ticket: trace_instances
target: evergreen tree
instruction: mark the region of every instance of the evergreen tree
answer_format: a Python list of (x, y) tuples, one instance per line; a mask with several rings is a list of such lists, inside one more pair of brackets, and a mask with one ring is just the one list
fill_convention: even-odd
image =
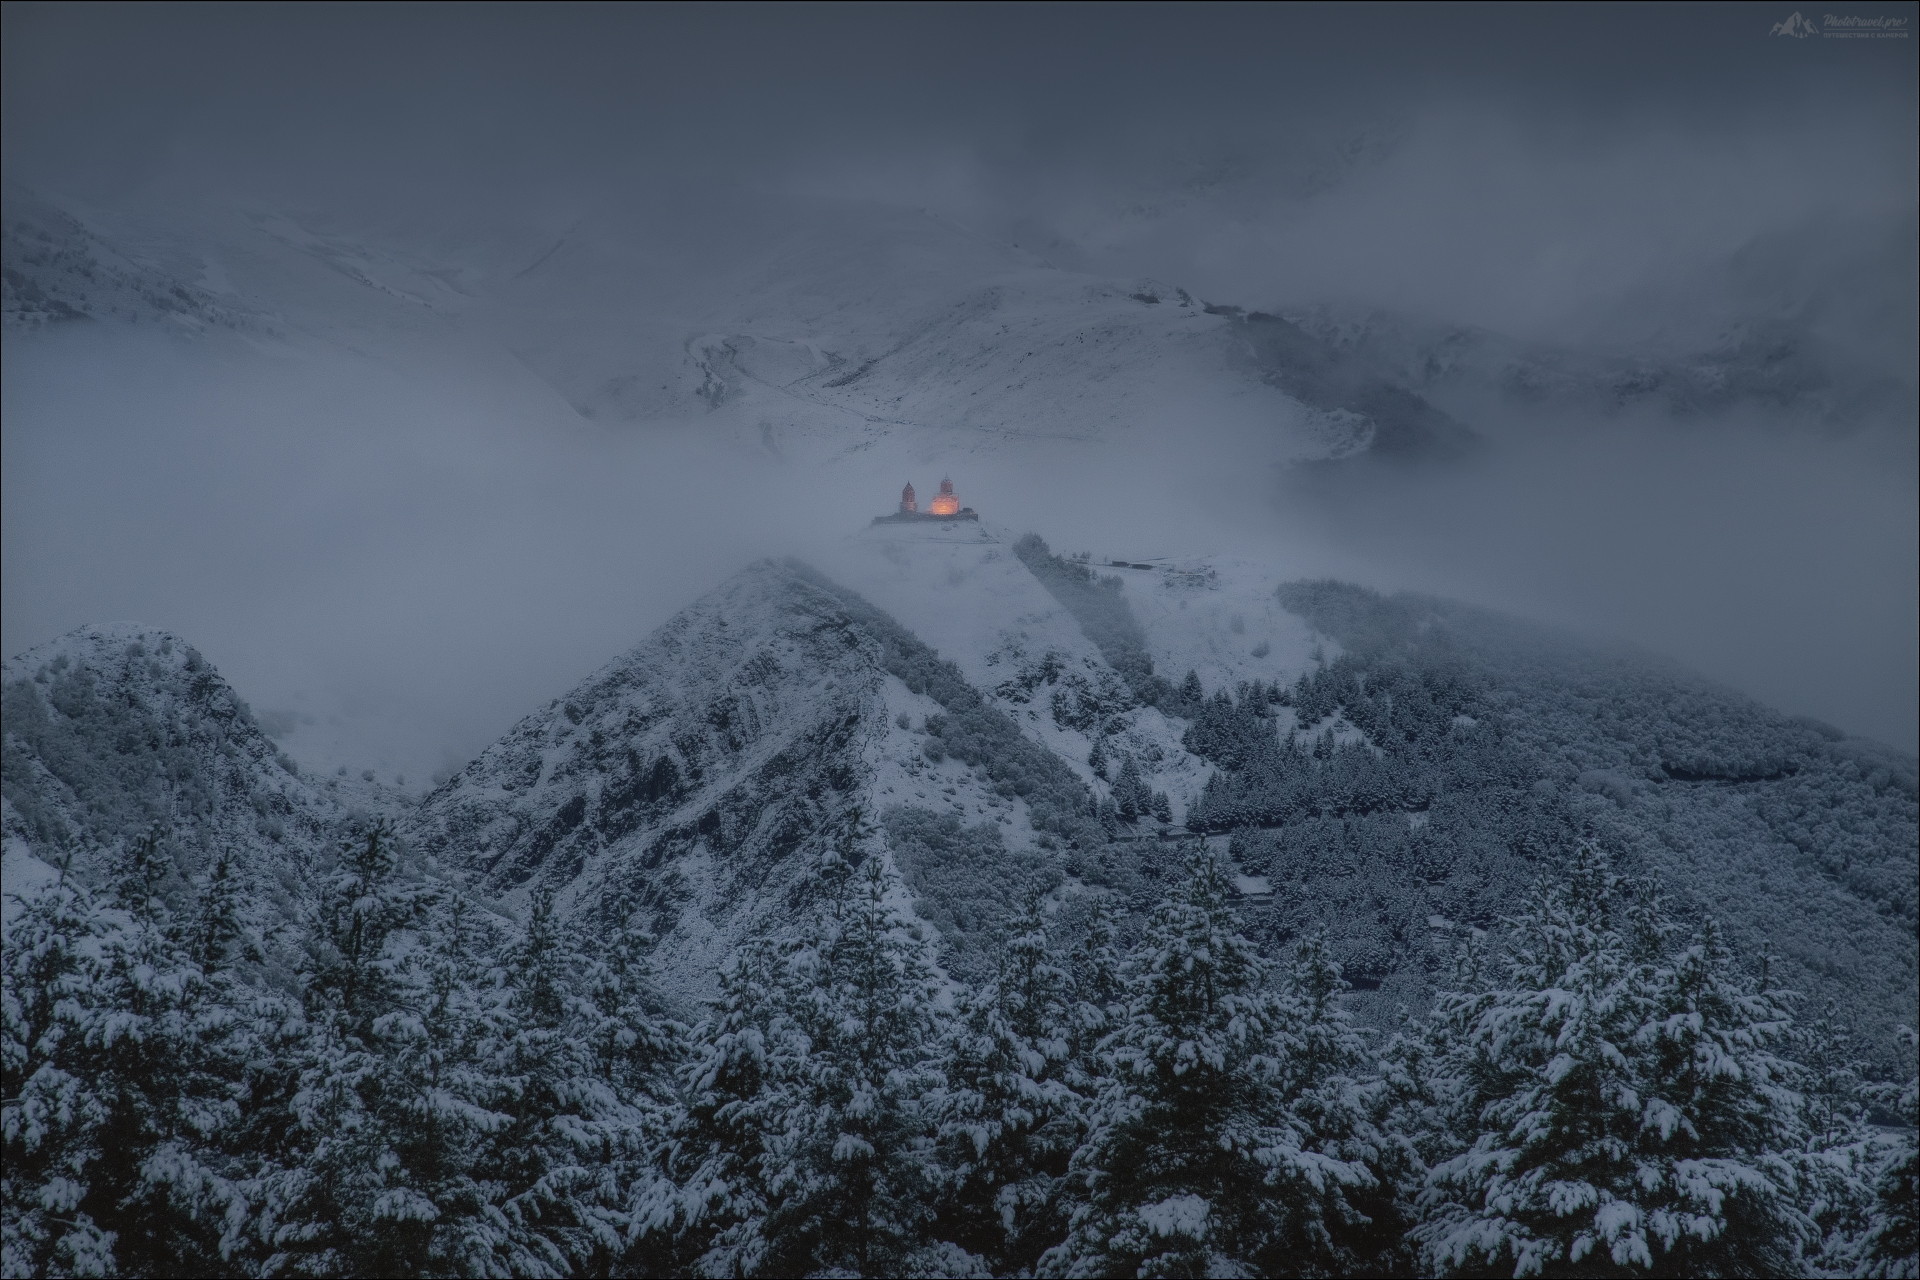
[(4, 1104), (0, 1104), (0, 1134), (4, 1134), (4, 1269), (8, 1274), (153, 1275), (190, 1273), (220, 1268), (223, 1223), (245, 1209), (216, 1143), (238, 1118), (244, 1093), (237, 1021), (174, 933), (160, 885), (170, 870), (156, 832), (131, 845), (111, 911), (66, 878), (24, 902), (7, 932), (4, 975)]
[(1066, 1080), (1078, 1094), (1089, 1095), (1105, 1072), (1098, 1059), (1098, 1045), (1123, 1019), (1125, 988), (1112, 914), (1104, 895), (1092, 898), (1083, 937), (1070, 956), (1077, 998), (1069, 1019), (1070, 1055)]
[(939, 1034), (932, 970), (888, 900), (895, 884), (879, 857), (867, 856), (845, 896), (830, 904), (820, 935), (781, 952), (769, 942), (749, 943), (723, 975), (721, 999), (697, 1033), (696, 1054), (683, 1073), (684, 1101), (673, 1110), (658, 1176), (638, 1188), (630, 1264), (657, 1275), (683, 1269), (709, 1276), (817, 1274), (868, 1275), (973, 1274), (979, 1261), (954, 1246), (929, 1241), (938, 1182), (928, 1101)]
[(303, 1019), (279, 1032), (289, 1042), (278, 1072), (285, 1082), (260, 1081), (262, 1097), (280, 1099), (284, 1110), (260, 1114), (253, 1145), (265, 1158), (246, 1190), (256, 1209), (252, 1229), (267, 1271), (307, 1275), (366, 1274), (417, 1275), (487, 1265), (494, 1241), (468, 1233), (473, 1221), (495, 1217), (497, 1189), (479, 1184), (472, 1171), (485, 1135), (504, 1126), (508, 1117), (486, 1105), (497, 1085), (474, 1061), (473, 1046), (488, 1035), (485, 1023), (505, 1017), (499, 998), (482, 983), (457, 927), (435, 948), (410, 945), (441, 897), (437, 886), (397, 880), (389, 826), (378, 822), (347, 846), (338, 869), (325, 879), (308, 930)]
[(1837, 1018), (1831, 1006), (1818, 1021), (1795, 1028), (1790, 1039), (1799, 1068), (1805, 1149), (1801, 1152), (1797, 1170), (1801, 1205), (1812, 1226), (1811, 1270), (1826, 1274), (1855, 1274), (1861, 1271), (1864, 1242), (1875, 1224), (1874, 1178), (1880, 1146), (1867, 1119), (1868, 1088), (1862, 1079), (1849, 1029)]
[(1303, 940), (1286, 972), (1284, 1009), (1289, 1014), (1276, 1040), (1282, 1051), (1280, 1086), (1286, 1118), (1304, 1151), (1367, 1171), (1368, 1178), (1346, 1181), (1318, 1178), (1313, 1164), (1278, 1166), (1271, 1177), (1297, 1207), (1288, 1224), (1294, 1238), (1283, 1247), (1290, 1256), (1318, 1260), (1321, 1267), (1336, 1274), (1397, 1271), (1405, 1265), (1403, 1238), (1413, 1209), (1405, 1193), (1421, 1163), (1411, 1144), (1383, 1130), (1380, 1118), (1388, 1100), (1371, 1054), (1338, 997), (1350, 989), (1321, 932)]
[(1068, 1239), (1042, 1259), (1048, 1275), (1309, 1273), (1332, 1265), (1324, 1254), (1289, 1252), (1298, 1240), (1312, 1237), (1322, 1202), (1302, 1203), (1270, 1188), (1362, 1187), (1373, 1180), (1363, 1165), (1313, 1150), (1312, 1137), (1286, 1114), (1282, 1031), (1297, 1019), (1265, 985), (1265, 973), (1252, 945), (1236, 932), (1219, 867), (1203, 852), (1194, 856), (1187, 885), (1154, 913), (1142, 942), (1128, 961), (1125, 1016), (1100, 1047), (1104, 1076), (1090, 1114), (1090, 1135), (1072, 1160), (1078, 1193)]
[[(1876, 1182), (1874, 1222), (1864, 1241), (1862, 1274), (1888, 1280), (1913, 1280), (1920, 1275), (1920, 1143), (1916, 1143), (1916, 1128), (1920, 1126), (1920, 1072), (1910, 1076), (1894, 1102), (1905, 1129), (1896, 1142), (1894, 1154), (1886, 1162)], [(1920, 1036), (1911, 1028), (1902, 1026), (1899, 1032), (1910, 1063), (1920, 1045)]]
[(101, 1222), (103, 1197), (94, 1195), (93, 1167), (99, 1158), (109, 1106), (98, 1090), (86, 1044), (96, 1015), (101, 977), (93, 948), (105, 929), (89, 892), (67, 882), (64, 871), (58, 886), (25, 899), (7, 930), (0, 1012), (0, 1065), (4, 1065), (4, 1102), (0, 1104), (0, 1134), (4, 1139), (4, 1164), (0, 1166), (0, 1270), (11, 1276), (59, 1274), (113, 1276), (115, 1232)]
[(947, 1083), (930, 1098), (945, 1180), (938, 1219), (941, 1235), (989, 1261), (995, 1274), (1029, 1273), (1041, 1252), (1063, 1232), (1055, 1190), (1078, 1143), (1080, 1098), (1064, 1083), (1072, 1048), (1071, 975), (1054, 961), (1037, 899), (1016, 926), (997, 982), (980, 991), (963, 993), (943, 1047), (941, 1070)]
[(765, 1221), (773, 1200), (767, 1183), (784, 1135), (779, 1125), (792, 1108), (789, 1092), (797, 1082), (806, 1044), (786, 1011), (778, 950), (767, 939), (748, 939), (720, 973), (720, 991), (708, 1017), (693, 1031), (693, 1049), (681, 1071), (682, 1099), (666, 1119), (666, 1138), (657, 1175), (636, 1185), (629, 1265), (637, 1274), (727, 1277), (763, 1274), (766, 1256)]
[(189, 943), (191, 958), (209, 974), (225, 967), (240, 951), (248, 958), (258, 958), (260, 948), (249, 939), (241, 914), (238, 871), (231, 851), (223, 851), (211, 869), (193, 921)]
[(1129, 754), (1123, 755), (1120, 771), (1113, 785), (1113, 799), (1122, 822), (1134, 822), (1151, 806), (1151, 796), (1142, 782), (1138, 767), (1133, 757)]
[(930, 1223), (933, 1186), (922, 1098), (930, 1086), (928, 1056), (936, 1033), (933, 972), (887, 901), (894, 884), (878, 857), (868, 857), (844, 917), (831, 932), (789, 959), (791, 1016), (808, 1044), (790, 1089), (782, 1091), (783, 1112), (770, 1117), (774, 1145), (765, 1166), (770, 1208), (762, 1227), (765, 1273), (793, 1275), (833, 1271), (867, 1276), (905, 1274), (916, 1269)]
[(1775, 997), (1745, 990), (1711, 927), (1675, 959), (1657, 955), (1667, 928), (1652, 912), (1638, 912), (1626, 937), (1612, 928), (1620, 884), (1598, 852), (1583, 847), (1567, 881), (1538, 886), (1516, 926), (1505, 986), (1443, 997), (1438, 1012), (1455, 1078), (1456, 1120), (1471, 1138), (1467, 1150), (1435, 1166), (1423, 1198), (1426, 1220), (1413, 1232), (1431, 1267), (1448, 1274), (1572, 1275), (1608, 1269), (1696, 1274), (1775, 1274), (1791, 1272), (1804, 1222), (1792, 1204), (1797, 1099), (1783, 1084), (1786, 1067), (1768, 1048), (1786, 1027), (1785, 1015)]

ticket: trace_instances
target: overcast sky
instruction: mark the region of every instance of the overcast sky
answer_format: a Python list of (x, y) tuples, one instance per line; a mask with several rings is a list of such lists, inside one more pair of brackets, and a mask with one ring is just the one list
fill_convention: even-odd
[[(711, 211), (767, 193), (920, 207), (1078, 270), (1159, 277), (1246, 306), (1349, 302), (1575, 346), (1706, 345), (1730, 318), (1786, 298), (1853, 378), (1913, 384), (1916, 41), (1776, 37), (1787, 4), (1698, 6), (800, 5), (751, 6), (6, 5), (4, 9), (4, 160), (8, 178), (106, 209), (225, 199), (334, 213), (345, 225), (563, 230), (598, 208), (646, 206), (661, 254), (696, 292), (742, 246)], [(633, 512), (583, 514), (581, 493), (606, 482), (606, 450), (514, 392), (448, 370), (348, 389), (324, 372), (186, 365), (145, 346), (39, 363), (10, 340), (7, 399), (8, 652), (101, 613), (175, 621), (264, 702), (311, 678), (381, 690), (370, 663), (298, 680), (263, 655), (297, 631), (350, 651), (363, 609), (416, 609), (396, 671), (414, 672), (454, 634), (498, 624), (514, 634), (485, 659), (455, 665), (415, 718), (445, 723), (425, 757), (469, 751), (686, 601), (757, 545), (717, 525), (635, 605), (566, 603), (619, 566)], [(1387, 586), (1428, 586), (1641, 640), (1785, 706), (1914, 747), (1914, 423), (1898, 414), (1870, 414), (1846, 425), (1714, 421), (1676, 437), (1659, 423), (1535, 432), (1481, 472), (1295, 500), (1258, 532)], [(329, 441), (330, 517), (283, 524), (272, 538), (235, 535), (287, 517), (275, 440)], [(770, 509), (786, 501), (778, 474), (745, 480), (693, 445), (644, 465), (654, 510), (735, 484), (764, 484)], [(583, 615), (563, 644), (504, 620), (568, 607)], [(485, 599), (492, 563), (543, 585), (511, 600)], [(420, 612), (417, 566), (441, 566), (438, 613)], [(417, 460), (458, 455), (465, 497), (445, 499), (443, 471)], [(1920, 25), (1912, 3), (1832, 10)], [(259, 404), (300, 404), (262, 435)], [(510, 661), (543, 669), (517, 682), (499, 676)], [(42, 531), (72, 520), (61, 551)]]

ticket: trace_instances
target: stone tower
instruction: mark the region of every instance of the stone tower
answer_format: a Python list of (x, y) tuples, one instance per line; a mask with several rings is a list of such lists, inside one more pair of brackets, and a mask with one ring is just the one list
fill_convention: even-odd
[(953, 516), (960, 512), (960, 502), (954, 492), (952, 481), (948, 479), (943, 479), (937, 496), (931, 502), (929, 508), (930, 513), (937, 516)]
[(908, 483), (903, 490), (899, 510), (901, 514), (913, 514), (917, 512), (916, 494), (912, 484)]

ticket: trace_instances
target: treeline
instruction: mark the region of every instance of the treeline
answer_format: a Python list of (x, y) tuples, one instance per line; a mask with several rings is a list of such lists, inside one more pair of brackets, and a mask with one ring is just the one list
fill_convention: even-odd
[[(719, 996), (691, 1029), (661, 1016), (638, 934), (580, 940), (540, 897), (515, 927), (433, 879), (400, 870), (381, 827), (351, 845), (302, 920), (296, 991), (246, 981), (254, 949), (219, 867), (189, 903), (161, 898), (155, 840), (135, 846), (121, 882), (98, 895), (63, 877), (9, 907), (4, 998), (4, 1269), (7, 1274), (634, 1275), (1914, 1274), (1915, 1091), (1862, 1086), (1832, 1028), (1796, 1034), (1784, 995), (1738, 964), (1711, 924), (1688, 932), (1584, 848), (1565, 878), (1537, 882), (1500, 939), (1468, 946), (1432, 1015), (1387, 1037), (1361, 1033), (1343, 1008), (1346, 983), (1324, 940), (1309, 935), (1273, 966), (1240, 933), (1220, 866), (1195, 852), (1124, 954), (1101, 902), (1063, 926), (1029, 899), (980, 983), (954, 986), (935, 971), (870, 835), (855, 825), (816, 864), (824, 910), (788, 935), (748, 940), (721, 972)], [(1904, 1115), (1903, 1135), (1870, 1126), (1875, 1108)]]
[[(1243, 826), (1273, 826), (1307, 816), (1330, 817), (1428, 809), (1439, 796), (1491, 790), (1527, 791), (1544, 772), (1509, 743), (1503, 717), (1490, 713), (1483, 688), (1462, 672), (1343, 655), (1303, 676), (1291, 687), (1253, 683), (1240, 687), (1238, 699), (1221, 689), (1202, 704), (1183, 740), (1188, 749), (1219, 766), (1187, 818), (1195, 830), (1226, 830)], [(1296, 727), (1310, 729), (1335, 716), (1366, 736), (1341, 737), (1330, 724), (1304, 743), (1296, 729), (1282, 734), (1276, 721), (1281, 708), (1292, 708)]]

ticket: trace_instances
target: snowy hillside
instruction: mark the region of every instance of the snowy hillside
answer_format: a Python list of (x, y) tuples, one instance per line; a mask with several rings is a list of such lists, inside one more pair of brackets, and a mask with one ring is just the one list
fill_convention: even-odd
[(1097, 447), (1176, 420), (1276, 462), (1343, 456), (1366, 449), (1377, 434), (1351, 387), (1291, 376), (1247, 338), (1236, 308), (1209, 309), (1174, 284), (1076, 274), (918, 211), (790, 198), (744, 201), (715, 215), (717, 227), (740, 237), (736, 253), (701, 262), (661, 242), (643, 218), (598, 214), (549, 233), (528, 225), (352, 228), (320, 214), (259, 207), (71, 208), (13, 186), (7, 192), (8, 327), (18, 332), (88, 317), (166, 326), (189, 337), (220, 324), (289, 351), (312, 345), (391, 362), (392, 346), (520, 365), (584, 417), (604, 422), (697, 420), (796, 462), (828, 462), (880, 446), (897, 457), (984, 456), (1040, 442)]
[(1542, 409), (1610, 416), (1638, 412), (1692, 419), (1745, 408), (1781, 411), (1834, 428), (1851, 428), (1878, 414), (1902, 412), (1913, 404), (1914, 384), (1854, 368), (1858, 355), (1837, 342), (1821, 312), (1796, 298), (1795, 304), (1769, 299), (1772, 305), (1723, 317), (1716, 331), (1584, 349), (1522, 339), (1485, 330), (1381, 312), (1321, 307), (1288, 313), (1283, 319), (1336, 354), (1342, 363), (1369, 369), (1470, 420), (1492, 407), (1537, 415)]
[(689, 994), (707, 991), (718, 966), (746, 934), (800, 920), (821, 891), (821, 859), (831, 850), (851, 863), (892, 856), (873, 824), (891, 807), (907, 805), (1005, 829), (999, 841), (1012, 856), (1035, 849), (1037, 834), (1021, 794), (997, 791), (983, 773), (926, 748), (927, 721), (951, 709), (888, 671), (889, 645), (902, 643), (851, 617), (841, 601), (799, 571), (763, 562), (687, 609), (643, 644), (526, 721), (425, 800), (407, 827), (417, 846), (473, 874), (483, 888), (519, 903), (535, 884), (557, 889), (561, 908), (575, 920), (623, 925), (635, 919), (658, 934), (672, 985)]
[(354, 817), (392, 809), (398, 797), (360, 778), (309, 778), (266, 736), (243, 700), (194, 648), (176, 636), (132, 623), (85, 628), (8, 660), (4, 669), (4, 817), (10, 875), (37, 875), (36, 868), (71, 862), (75, 874), (99, 884), (112, 880), (132, 842), (156, 831), (176, 874), (175, 891), (206, 875), (223, 855), (233, 854), (252, 909), (266, 922), (291, 916), (300, 884)]
[(1424, 1000), (1468, 928), (1497, 929), (1509, 899), (1586, 838), (1672, 894), (1683, 913), (1716, 917), (1744, 956), (1762, 952), (1805, 997), (1877, 1026), (1913, 1000), (1915, 776), (1911, 757), (1777, 714), (1642, 655), (1588, 649), (1445, 602), (1380, 598), (1332, 583), (1279, 585), (1268, 566), (1227, 558), (1121, 568), (1058, 558), (986, 521), (872, 526), (845, 539), (814, 568), (765, 561), (725, 582), (638, 646), (516, 727), (422, 802), (353, 773), (304, 778), (206, 661), (175, 636), (130, 625), (84, 629), (6, 664), (5, 812), (9, 884), (27, 883), (71, 855), (78, 875), (110, 880), (134, 838), (159, 828), (184, 891), (224, 852), (237, 853), (263, 917), (286, 916), (355, 818), (399, 814), (413, 853), (460, 876), (510, 917), (546, 887), (578, 928), (636, 927), (657, 934), (661, 976), (678, 1001), (699, 998), (742, 938), (804, 921), (839, 860), (880, 857), (952, 972), (976, 979), (990, 964), (994, 937), (1038, 894), (1057, 904), (1089, 890), (1114, 900), (1134, 928), (1179, 860), (1151, 817), (1120, 820), (1164, 792), (1170, 819), (1218, 836), (1259, 899), (1245, 903), (1248, 932), (1275, 948), (1322, 928), (1373, 1017)]
[(256, 318), (227, 304), (219, 287), (205, 288), (199, 269), (176, 274), (103, 238), (71, 214), (10, 183), (0, 201), (0, 257), (5, 263), (0, 291), (0, 327), (12, 334), (90, 320), (109, 320), (156, 325), (178, 334), (196, 337), (212, 328), (253, 327)]
[(990, 696), (1025, 734), (1072, 765), (1098, 794), (1108, 789), (1086, 763), (1096, 739), (1106, 739), (1109, 753), (1135, 756), (1151, 789), (1168, 791), (1179, 814), (1204, 781), (1205, 766), (1179, 744), (1182, 728), (1153, 707), (1136, 705), (1123, 681), (1070, 614), (1013, 554), (1011, 532), (988, 521), (935, 525), (875, 525), (846, 539), (820, 566), (832, 576), (865, 596), (958, 666), (975, 688)]

